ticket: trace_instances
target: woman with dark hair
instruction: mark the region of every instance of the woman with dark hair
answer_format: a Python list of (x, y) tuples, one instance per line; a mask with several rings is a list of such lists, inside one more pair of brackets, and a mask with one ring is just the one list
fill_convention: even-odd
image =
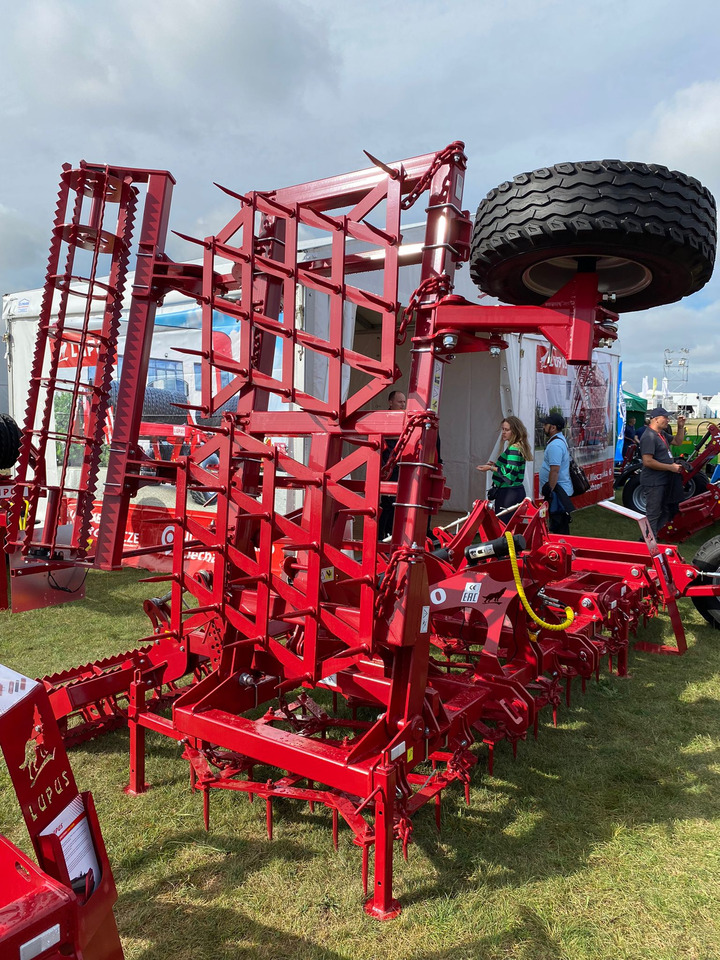
[[(493, 471), (492, 486), (487, 498), (494, 501), (496, 513), (520, 504), (526, 496), (524, 484), (525, 463), (533, 459), (525, 426), (516, 416), (509, 416), (501, 421), (501, 435), (505, 448), (498, 457), (497, 461), (479, 465), (477, 469), (483, 472)], [(509, 520), (512, 514), (508, 514), (505, 519)]]

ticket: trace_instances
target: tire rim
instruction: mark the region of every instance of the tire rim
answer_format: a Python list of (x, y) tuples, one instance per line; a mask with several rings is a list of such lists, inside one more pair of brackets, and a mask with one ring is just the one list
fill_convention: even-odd
[(646, 499), (641, 487), (639, 485), (633, 493), (632, 498), (636, 511), (645, 514), (646, 512)]
[(522, 280), (526, 287), (548, 299), (574, 278), (578, 271), (578, 259), (595, 258), (598, 277), (598, 288), (601, 293), (613, 293), (619, 298), (631, 296), (648, 287), (652, 280), (652, 272), (644, 265), (635, 261), (620, 257), (613, 257), (582, 253), (575, 256), (558, 257), (538, 262), (528, 267), (523, 273)]

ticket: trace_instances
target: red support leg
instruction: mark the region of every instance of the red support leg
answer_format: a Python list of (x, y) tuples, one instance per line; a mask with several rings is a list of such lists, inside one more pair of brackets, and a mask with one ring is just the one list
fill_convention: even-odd
[(377, 919), (386, 920), (395, 918), (402, 911), (399, 902), (392, 897), (393, 857), (393, 847), (394, 833), (393, 829), (395, 781), (394, 771), (383, 777), (384, 783), (375, 800), (375, 848), (374, 887), (372, 896), (364, 905), (365, 912)]
[(145, 728), (139, 723), (139, 718), (145, 707), (145, 696), (146, 688), (138, 673), (130, 686), (128, 717), (128, 723), (130, 739), (130, 773), (128, 786), (124, 788), (125, 793), (132, 795), (138, 795), (146, 792), (149, 786), (145, 780)]

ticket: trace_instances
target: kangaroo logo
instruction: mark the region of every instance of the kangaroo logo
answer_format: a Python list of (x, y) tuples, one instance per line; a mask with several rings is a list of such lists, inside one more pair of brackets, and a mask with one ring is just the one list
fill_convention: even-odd
[(485, 604), (499, 604), (502, 602), (502, 598), (506, 588), (502, 588), (496, 592), (488, 594), (482, 598)]
[(34, 711), (31, 737), (26, 741), (24, 762), (20, 765), (19, 769), (27, 771), (31, 781), (33, 787), (45, 765), (53, 760), (55, 755), (55, 749), (50, 752), (46, 750), (45, 745), (44, 727), (38, 707), (34, 706)]

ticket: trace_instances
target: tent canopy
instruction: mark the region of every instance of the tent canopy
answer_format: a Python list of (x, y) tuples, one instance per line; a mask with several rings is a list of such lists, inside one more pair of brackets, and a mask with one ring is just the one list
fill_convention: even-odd
[(647, 400), (640, 397), (624, 389), (623, 388), (626, 410), (628, 413), (643, 414), (647, 412)]

